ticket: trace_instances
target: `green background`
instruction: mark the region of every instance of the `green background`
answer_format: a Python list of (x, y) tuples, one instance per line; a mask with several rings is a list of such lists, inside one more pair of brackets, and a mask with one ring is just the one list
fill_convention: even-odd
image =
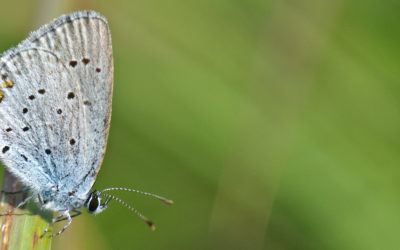
[(40, 1), (3, 1), (0, 10), (0, 47), (3, 52), (26, 37), (28, 33), (61, 14), (81, 9), (95, 9), (108, 18), (112, 32), (115, 70), (112, 123), (106, 156), (95, 187), (130, 187), (163, 195), (174, 200), (176, 205), (168, 206), (158, 201), (132, 193), (115, 193), (155, 222), (158, 229), (153, 233), (137, 216), (116, 202), (110, 204), (109, 209), (97, 216), (85, 214), (74, 219), (70, 228), (53, 242), (53, 249), (363, 249), (399, 249), (400, 245), (400, 153), (400, 80), (400, 4), (396, 1), (349, 0), (269, 1), (218, 0), (186, 1), (125, 0), (109, 1)]

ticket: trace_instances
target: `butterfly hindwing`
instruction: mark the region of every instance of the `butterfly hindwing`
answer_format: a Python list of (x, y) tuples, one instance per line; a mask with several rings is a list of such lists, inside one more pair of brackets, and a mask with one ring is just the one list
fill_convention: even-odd
[[(38, 48), (27, 48), (14, 50), (2, 57), (0, 70), (3, 80), (1, 89), (3, 96), (0, 106), (0, 118), (1, 122), (0, 135), (1, 159), (9, 170), (31, 188), (44, 190), (53, 187), (59, 188), (60, 180), (67, 178), (68, 172), (63, 170), (85, 163), (83, 157), (76, 157), (84, 154), (85, 131), (84, 116), (82, 101), (77, 98), (69, 98), (70, 92), (79, 97), (80, 93), (79, 87), (73, 81), (69, 72), (65, 70), (65, 66), (56, 55), (49, 51)], [(73, 146), (69, 143), (72, 138), (78, 142)]]

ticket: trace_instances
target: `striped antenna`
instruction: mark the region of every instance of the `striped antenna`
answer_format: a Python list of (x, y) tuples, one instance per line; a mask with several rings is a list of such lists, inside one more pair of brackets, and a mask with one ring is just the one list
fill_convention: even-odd
[(167, 204), (171, 205), (174, 203), (173, 201), (161, 196), (154, 194), (146, 192), (133, 189), (128, 188), (124, 188), (112, 187), (111, 188), (107, 188), (101, 191), (101, 193), (109, 191), (126, 191), (138, 193), (144, 195), (153, 197), (158, 199), (162, 201)]
[(120, 203), (124, 206), (126, 207), (137, 215), (150, 226), (150, 228), (154, 231), (156, 228), (153, 222), (151, 221), (141, 213), (135, 208), (131, 206), (119, 198), (115, 196), (108, 194), (101, 194), (101, 196), (108, 198), (106, 199), (111, 199), (116, 201)]

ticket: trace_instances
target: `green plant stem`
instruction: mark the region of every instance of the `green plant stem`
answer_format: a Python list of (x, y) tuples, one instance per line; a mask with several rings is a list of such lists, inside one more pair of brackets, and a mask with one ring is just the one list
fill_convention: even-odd
[[(51, 228), (45, 237), (39, 238), (49, 224), (52, 217), (51, 213), (39, 210), (32, 200), (24, 209), (16, 209), (12, 214), (0, 216), (1, 237), (0, 248), (2, 250), (20, 250), (33, 249), (37, 250), (50, 249), (51, 245), (51, 237), (47, 236), (51, 234)], [(12, 194), (7, 194), (1, 193), (0, 197), (1, 201), (0, 206), (0, 212), (3, 213), (8, 210), (13, 208), (21, 202), (26, 195), (26, 193)], [(8, 171), (5, 171), (2, 188), (3, 191), (14, 192), (22, 190), (22, 186), (18, 182), (15, 177), (11, 175)]]

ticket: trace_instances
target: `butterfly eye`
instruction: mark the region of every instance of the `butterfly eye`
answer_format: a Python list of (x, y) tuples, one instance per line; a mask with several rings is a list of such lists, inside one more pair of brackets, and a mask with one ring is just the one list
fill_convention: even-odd
[(108, 200), (109, 202), (108, 198), (104, 203), (101, 203), (101, 199), (100, 192), (96, 191), (93, 191), (89, 196), (85, 204), (86, 207), (89, 213), (96, 214), (100, 213), (101, 212), (107, 208)]
[(98, 208), (100, 204), (100, 198), (97, 194), (97, 192), (95, 191), (90, 194), (88, 199), (85, 205), (89, 213), (96, 213), (96, 211)]
[(100, 204), (99, 199), (98, 197), (93, 197), (90, 202), (89, 205), (88, 209), (90, 213), (91, 212), (94, 213), (97, 209), (99, 205)]

